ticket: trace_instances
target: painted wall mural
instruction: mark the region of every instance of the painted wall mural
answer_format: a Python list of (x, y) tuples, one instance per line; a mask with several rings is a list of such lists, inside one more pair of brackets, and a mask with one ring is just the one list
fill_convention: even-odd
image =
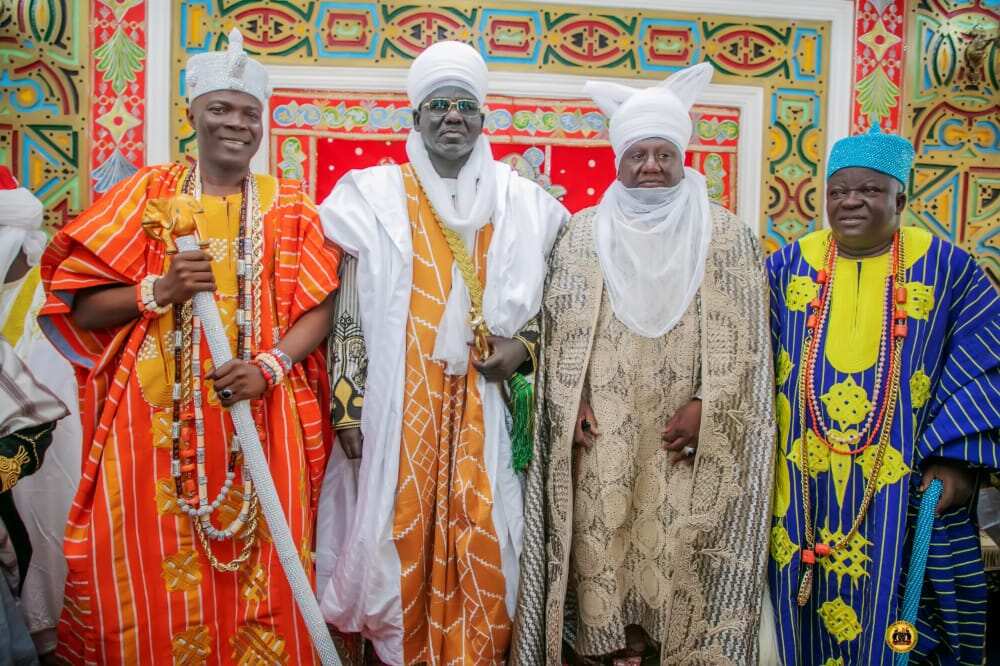
[(818, 219), (819, 192), (826, 141), (822, 124), (828, 102), (825, 86), (830, 60), (827, 22), (797, 21), (626, 9), (619, 6), (584, 8), (568, 5), (538, 5), (500, 0), (455, 3), (355, 2), (307, 2), (299, 0), (239, 1), (183, 0), (176, 3), (174, 12), (173, 93), (173, 149), (175, 158), (193, 151), (193, 132), (183, 118), (183, 65), (189, 55), (225, 47), (227, 31), (236, 25), (244, 34), (246, 47), (271, 64), (341, 66), (404, 67), (425, 47), (442, 39), (458, 39), (476, 46), (493, 69), (518, 71), (565, 73), (662, 79), (671, 71), (701, 61), (711, 62), (717, 70), (716, 82), (761, 86), (765, 92), (765, 127), (761, 128), (768, 160), (760, 175), (764, 202), (760, 217), (760, 235), (770, 251), (816, 227)]
[[(719, 127), (762, 132), (767, 161), (762, 170), (761, 236), (770, 251), (812, 229), (821, 214), (822, 160), (827, 148), (822, 123), (828, 101), (825, 86), (830, 60), (827, 24), (611, 8), (586, 8), (487, 0), (417, 3), (340, 0), (179, 0), (172, 4), (173, 156), (192, 153), (192, 130), (183, 123), (182, 65), (189, 54), (225, 46), (225, 32), (236, 24), (246, 34), (248, 47), (269, 63), (333, 66), (404, 67), (421, 50), (438, 39), (460, 39), (475, 45), (495, 69), (658, 78), (695, 61), (712, 62), (718, 82), (760, 86), (765, 92), (765, 127), (757, 129), (719, 121)], [(866, 131), (872, 118), (914, 139), (918, 150), (906, 221), (929, 229), (972, 252), (1000, 284), (1000, 145), (998, 73), (1000, 22), (996, 0), (856, 0), (854, 90), (851, 102), (852, 131)], [(56, 227), (145, 162), (146, 0), (19, 0), (0, 3), (0, 160), (44, 201), (48, 227)], [(564, 187), (571, 206), (588, 202), (588, 195), (561, 183), (554, 154), (572, 146), (567, 134), (546, 147), (543, 136), (571, 118), (549, 111), (512, 117), (510, 131), (536, 132), (520, 154), (519, 168), (550, 178), (553, 188)], [(734, 197), (735, 155), (719, 144), (714, 152), (694, 155), (698, 168), (724, 172), (719, 191)], [(599, 121), (583, 114), (573, 120), (582, 126)], [(290, 141), (286, 166), (298, 159)]]
[[(366, 94), (296, 91), (276, 91), (270, 101), (271, 141), (269, 153), (272, 173), (304, 180), (311, 195), (319, 201), (348, 170), (381, 164), (406, 162), (405, 138), (412, 125), (411, 108), (405, 94), (370, 95)], [(574, 212), (595, 204), (615, 177), (605, 118), (594, 105), (574, 100), (559, 101), (490, 96), (485, 107), (485, 132), (490, 138), (495, 158), (507, 162), (523, 176), (535, 180)], [(740, 127), (739, 109), (729, 107), (696, 105), (692, 110), (696, 133), (687, 151), (687, 163), (706, 174), (710, 198), (738, 213), (736, 148)]]
[(145, 105), (145, 0), (22, 0), (0, 3), (0, 162), (10, 167), (17, 178), (41, 199), (46, 209), (46, 226), (52, 230), (80, 212), (95, 198), (145, 163), (143, 124)]
[(143, 120), (145, 115), (146, 19), (146, 0), (93, 0), (91, 25), (94, 63), (90, 115), (91, 140), (90, 169), (91, 187), (96, 197), (109, 189), (116, 183), (134, 173), (145, 163)]
[(906, 35), (910, 47), (906, 60), (902, 132), (915, 143), (917, 157), (911, 177), (905, 222), (928, 229), (974, 254), (996, 283), (1000, 285), (1000, 11), (996, 0), (912, 0), (909, 4)]
[(89, 201), (87, 162), (88, 149), (88, 117), (90, 38), (88, 27), (89, 12), (87, 3), (70, 0), (50, 0), (46, 2), (20, 0), (0, 3), (0, 162), (9, 166), (17, 179), (39, 197), (45, 206), (46, 225), (58, 226), (81, 211)]

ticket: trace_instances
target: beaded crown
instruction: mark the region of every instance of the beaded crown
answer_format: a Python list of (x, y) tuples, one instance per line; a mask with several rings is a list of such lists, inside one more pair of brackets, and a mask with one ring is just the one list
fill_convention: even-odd
[(239, 30), (235, 28), (229, 34), (229, 43), (226, 52), (201, 53), (190, 57), (186, 65), (185, 85), (187, 97), (189, 103), (199, 96), (211, 92), (221, 90), (234, 90), (248, 94), (254, 97), (264, 106), (270, 94), (269, 76), (264, 66), (249, 57), (243, 48), (243, 37)]
[(899, 135), (883, 133), (877, 120), (872, 126), (869, 132), (844, 138), (834, 144), (827, 164), (826, 179), (841, 169), (853, 167), (861, 167), (871, 169), (895, 178), (905, 187), (908, 183), (909, 174), (915, 155), (913, 146), (909, 141)]

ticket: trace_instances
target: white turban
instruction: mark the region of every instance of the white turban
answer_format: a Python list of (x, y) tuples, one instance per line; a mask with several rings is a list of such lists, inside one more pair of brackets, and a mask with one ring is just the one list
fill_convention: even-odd
[(37, 264), (47, 242), (47, 237), (41, 229), (43, 221), (43, 205), (30, 190), (19, 186), (5, 167), (0, 166), (0, 281), (1, 283), (10, 265), (23, 248), (30, 266)]
[(675, 144), (683, 153), (687, 148), (693, 129), (689, 113), (691, 107), (710, 82), (714, 69), (710, 63), (701, 63), (674, 73), (660, 84), (646, 89), (638, 89), (615, 83), (599, 81), (588, 81), (584, 89), (609, 119), (609, 136), (616, 158), (616, 167), (625, 152), (634, 142), (653, 137), (665, 138)]
[(243, 36), (235, 27), (229, 34), (229, 42), (227, 51), (197, 54), (188, 59), (186, 69), (185, 82), (187, 97), (189, 103), (203, 94), (221, 90), (232, 90), (245, 93), (255, 97), (264, 107), (270, 94), (269, 78), (264, 66), (249, 57), (243, 49)]
[(488, 74), (485, 62), (477, 51), (465, 43), (453, 41), (445, 41), (433, 44), (419, 55), (410, 66), (407, 77), (407, 94), (412, 107), (416, 108), (434, 90), (447, 86), (456, 86), (468, 91), (482, 104), (485, 100), (488, 86)]

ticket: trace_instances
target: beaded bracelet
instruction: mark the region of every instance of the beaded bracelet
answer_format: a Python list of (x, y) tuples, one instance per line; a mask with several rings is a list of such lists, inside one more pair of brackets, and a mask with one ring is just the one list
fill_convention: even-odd
[(136, 303), (140, 312), (145, 319), (155, 319), (170, 311), (172, 307), (171, 303), (162, 306), (157, 303), (154, 292), (154, 283), (163, 276), (158, 275), (146, 275), (136, 287)]
[(259, 370), (266, 383), (268, 391), (276, 385), (274, 371), (266, 364), (255, 358), (249, 362)]
[(282, 367), (285, 374), (289, 373), (294, 365), (289, 355), (276, 346), (268, 352), (278, 360)]
[(268, 381), (268, 387), (272, 388), (283, 381), (285, 374), (284, 368), (280, 361), (270, 352), (262, 352), (257, 354), (253, 360), (255, 365), (260, 368)]

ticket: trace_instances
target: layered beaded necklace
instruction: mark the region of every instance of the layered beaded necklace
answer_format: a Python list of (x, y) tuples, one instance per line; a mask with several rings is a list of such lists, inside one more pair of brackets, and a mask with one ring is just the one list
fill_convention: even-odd
[[(178, 508), (192, 519), (199, 540), (212, 567), (222, 572), (234, 572), (249, 558), (255, 542), (259, 508), (249, 473), (244, 464), (242, 471), (242, 498), (239, 513), (229, 524), (220, 529), (211, 524), (211, 516), (226, 500), (232, 491), (241, 452), (239, 440), (234, 436), (229, 447), (225, 481), (213, 500), (209, 501), (203, 408), (201, 350), (201, 321), (193, 313), (190, 301), (174, 311), (174, 376), (172, 414), (171, 472), (174, 480)], [(252, 348), (260, 347), (260, 284), (262, 265), (254, 257), (262, 257), (263, 225), (256, 180), (250, 175), (243, 179), (237, 248), (238, 307), (236, 313), (238, 336), (236, 357), (245, 361), (251, 360)], [(244, 540), (240, 553), (228, 563), (220, 562), (213, 554), (210, 542), (237, 538)], [(197, 166), (187, 174), (181, 189), (200, 201), (202, 192), (200, 170)], [(189, 400), (194, 427), (183, 425), (182, 408)], [(258, 413), (254, 416), (260, 429), (261, 419)]]
[[(799, 377), (798, 395), (801, 441), (800, 449), (805, 545), (801, 550), (802, 574), (797, 600), (798, 606), (805, 606), (811, 594), (816, 557), (825, 557), (845, 547), (861, 527), (875, 494), (879, 475), (889, 441), (899, 390), (902, 348), (907, 332), (907, 315), (904, 307), (907, 299), (904, 283), (904, 264), (902, 234), (897, 230), (892, 241), (890, 267), (885, 279), (885, 290), (881, 336), (873, 389), (875, 399), (867, 419), (855, 435), (834, 437), (821, 418), (816, 381), (816, 371), (832, 300), (832, 289), (837, 263), (837, 244), (831, 233), (827, 248), (824, 268), (816, 273), (821, 292), (810, 304), (802, 353), (803, 367)], [(864, 490), (862, 502), (849, 531), (832, 545), (815, 541), (809, 480), (809, 434), (813, 436), (835, 455), (858, 455), (877, 441), (874, 462)], [(841, 448), (831, 443), (831, 439), (838, 444), (846, 444), (848, 448)]]

